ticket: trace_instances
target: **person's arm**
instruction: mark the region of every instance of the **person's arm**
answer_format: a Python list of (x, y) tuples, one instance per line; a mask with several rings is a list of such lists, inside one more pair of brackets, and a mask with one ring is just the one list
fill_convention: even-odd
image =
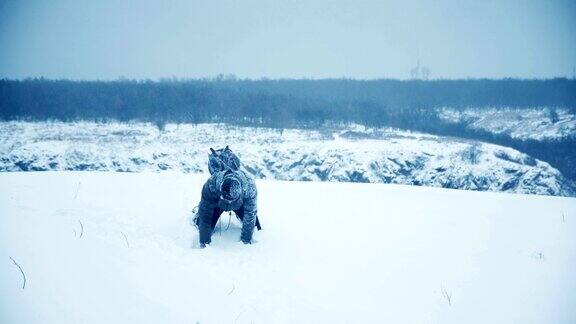
[(246, 244), (251, 244), (252, 238), (257, 216), (257, 194), (256, 187), (254, 181), (250, 178), (249, 183), (250, 187), (246, 196), (244, 199), (244, 214), (241, 235), (241, 241)]
[(208, 182), (206, 182), (202, 190), (201, 200), (199, 206), (198, 210), (199, 220), (199, 239), (201, 247), (202, 247), (211, 242), (211, 235), (212, 233), (211, 222), (215, 208), (217, 208), (218, 196), (211, 192)]

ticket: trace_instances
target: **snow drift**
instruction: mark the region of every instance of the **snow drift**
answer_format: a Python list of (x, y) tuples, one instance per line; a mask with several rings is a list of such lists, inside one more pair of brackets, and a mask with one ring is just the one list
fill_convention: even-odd
[[(188, 224), (188, 216), (198, 200), (205, 175), (175, 173), (18, 172), (0, 173), (0, 323), (399, 323), (575, 323), (574, 301), (576, 297), (576, 199), (568, 198), (462, 191), (400, 185), (308, 182), (257, 181), (259, 192), (259, 213), (265, 230), (256, 233), (257, 244), (246, 246), (238, 242), (240, 226), (232, 217), (228, 231), (228, 215), (223, 216), (209, 248), (195, 250), (196, 230)], [(10, 257), (22, 268), (27, 280), (24, 290), (22, 273)]]

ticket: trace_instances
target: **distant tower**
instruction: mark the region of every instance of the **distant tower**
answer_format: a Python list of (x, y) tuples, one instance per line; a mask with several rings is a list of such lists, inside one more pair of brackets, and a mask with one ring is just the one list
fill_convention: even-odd
[(430, 75), (430, 71), (427, 67), (420, 64), (420, 58), (419, 60), (418, 58), (416, 67), (412, 68), (410, 71), (410, 75), (411, 79), (415, 79), (428, 80)]

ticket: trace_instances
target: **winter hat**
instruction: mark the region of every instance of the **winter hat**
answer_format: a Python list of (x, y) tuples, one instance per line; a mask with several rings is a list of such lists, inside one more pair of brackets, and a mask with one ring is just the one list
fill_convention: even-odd
[(222, 198), (228, 201), (234, 201), (241, 197), (242, 191), (242, 186), (240, 181), (237, 177), (233, 171), (227, 171), (224, 175), (220, 188), (222, 194)]
[(240, 166), (240, 160), (232, 151), (227, 145), (224, 149), (215, 150), (210, 147), (211, 153), (209, 156), (209, 161), (208, 165), (210, 174), (214, 174), (216, 172), (230, 170), (238, 170)]

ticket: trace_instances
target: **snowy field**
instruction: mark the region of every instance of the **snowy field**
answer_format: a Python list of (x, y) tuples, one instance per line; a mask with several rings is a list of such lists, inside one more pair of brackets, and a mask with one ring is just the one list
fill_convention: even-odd
[[(196, 249), (197, 234), (187, 218), (198, 201), (205, 175), (176, 173), (42, 172), (0, 174), (0, 323), (525, 323), (576, 323), (576, 199), (568, 198), (477, 192), (386, 184), (356, 184), (352, 183), (259, 181), (259, 212), (264, 230), (255, 234), (257, 243), (246, 247), (238, 242), (240, 226), (233, 218), (228, 228), (228, 215), (223, 215), (221, 229), (215, 232), (212, 245), (205, 249)], [(26, 277), (25, 289), (18, 263)]]

